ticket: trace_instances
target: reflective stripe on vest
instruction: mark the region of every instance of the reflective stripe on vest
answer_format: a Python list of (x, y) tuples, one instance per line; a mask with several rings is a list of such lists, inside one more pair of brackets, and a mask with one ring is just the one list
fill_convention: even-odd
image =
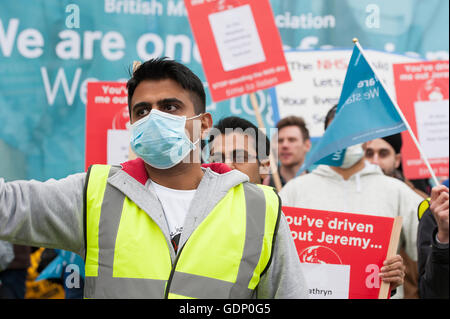
[(119, 190), (107, 183), (108, 176), (112, 176), (118, 169), (103, 165), (95, 165), (91, 167), (86, 194), (86, 234), (87, 238), (85, 294), (87, 298), (251, 298), (259, 282), (261, 276), (270, 264), (274, 239), (281, 211), (278, 196), (270, 187), (245, 183), (232, 188), (193, 232), (183, 247), (180, 247), (174, 266), (172, 266), (168, 242), (155, 222), (142, 210)]

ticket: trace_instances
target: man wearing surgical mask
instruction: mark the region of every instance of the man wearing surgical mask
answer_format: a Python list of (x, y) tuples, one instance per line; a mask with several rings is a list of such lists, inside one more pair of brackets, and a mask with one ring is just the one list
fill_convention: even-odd
[[(417, 261), (417, 250), (416, 246), (418, 221), (416, 215), (417, 207), (423, 199), (401, 181), (384, 175), (380, 168), (365, 161), (362, 144), (350, 146), (346, 149), (343, 162), (339, 167), (324, 165), (320, 165), (309, 174), (298, 177), (286, 184), (280, 193), (283, 205), (288, 206), (340, 212), (355, 213), (389, 217), (403, 216), (403, 225), (400, 246), (405, 247), (406, 252), (411, 259)], [(387, 259), (381, 269), (381, 280), (391, 284), (391, 290), (395, 292), (394, 298), (403, 298), (403, 285), (405, 273), (405, 267), (401, 256), (397, 255), (392, 258)], [(325, 130), (334, 118), (338, 106), (334, 106), (328, 113), (325, 120)]]
[(131, 127), (130, 146), (138, 158), (118, 165), (92, 165), (87, 172), (71, 175), (61, 180), (4, 182), (0, 177), (0, 239), (32, 246), (57, 248), (77, 253), (85, 259), (84, 298), (149, 298), (158, 299), (207, 298), (211, 299), (300, 298), (307, 297), (307, 290), (293, 240), (283, 214), (278, 196), (272, 188), (250, 183), (247, 175), (220, 164), (212, 164), (203, 168), (200, 159), (200, 139), (206, 138), (212, 125), (211, 115), (206, 112), (206, 99), (202, 81), (185, 66), (172, 60), (159, 58), (149, 60), (136, 68), (127, 84)]

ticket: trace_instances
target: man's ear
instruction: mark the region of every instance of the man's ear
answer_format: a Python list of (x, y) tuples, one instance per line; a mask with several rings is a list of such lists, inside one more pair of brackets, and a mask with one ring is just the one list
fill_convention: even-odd
[(398, 169), (401, 163), (401, 154), (399, 153), (400, 154), (396, 154), (395, 157), (395, 168)]
[(367, 142), (366, 142), (362, 144), (362, 147), (365, 152), (367, 148)]
[(270, 161), (271, 160), (268, 159), (260, 161), (259, 166), (259, 173), (261, 177), (262, 181), (263, 180), (270, 174)]
[(211, 114), (207, 112), (208, 113), (204, 113), (201, 119), (201, 139), (207, 139), (209, 135), (209, 132), (213, 125), (213, 122)]
[(310, 151), (312, 143), (311, 145), (311, 143), (310, 139), (309, 139), (305, 141), (304, 144), (307, 151), (308, 152)]

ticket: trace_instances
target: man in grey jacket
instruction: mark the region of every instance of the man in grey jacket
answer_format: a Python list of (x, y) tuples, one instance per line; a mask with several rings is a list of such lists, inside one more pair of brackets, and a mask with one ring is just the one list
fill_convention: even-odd
[[(212, 125), (211, 115), (205, 112), (205, 95), (202, 83), (191, 71), (181, 64), (165, 59), (154, 59), (142, 64), (134, 73), (128, 84), (130, 116), (132, 127), (131, 145), (139, 159), (124, 164), (109, 176), (106, 187), (110, 187), (119, 195), (130, 199), (154, 221), (167, 241), (172, 267), (176, 264), (183, 246), (190, 241), (190, 236), (202, 223), (233, 187), (248, 183), (248, 176), (234, 170), (220, 174), (220, 170), (202, 167), (200, 163), (200, 151), (195, 145), (206, 136)], [(86, 214), (85, 192), (87, 176), (84, 172), (59, 180), (49, 180), (45, 182), (29, 181), (17, 181), (6, 183), (0, 178), (0, 239), (24, 245), (63, 249), (85, 256), (86, 250)], [(307, 298), (306, 288), (299, 261), (289, 229), (282, 212), (275, 232), (271, 258), (251, 298)], [(120, 298), (146, 298), (153, 295), (144, 292), (137, 295), (126, 289), (119, 294)], [(98, 276), (98, 286), (106, 285), (111, 278)], [(96, 297), (95, 289), (87, 283), (84, 289)], [(102, 297), (118, 296), (104, 288)], [(97, 254), (103, 259), (103, 254), (117, 258), (106, 250)], [(106, 220), (102, 211), (99, 223)], [(165, 152), (168, 146), (177, 152)], [(99, 230), (99, 245), (103, 234)], [(99, 273), (102, 264), (98, 261)], [(257, 231), (264, 233), (264, 228)]]

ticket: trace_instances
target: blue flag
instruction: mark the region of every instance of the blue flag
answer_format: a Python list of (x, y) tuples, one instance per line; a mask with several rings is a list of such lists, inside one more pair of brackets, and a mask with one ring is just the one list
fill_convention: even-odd
[(324, 164), (338, 167), (342, 164), (346, 148), (353, 145), (358, 144), (374, 139), (399, 133), (407, 129), (392, 101), (357, 45), (355, 45), (349, 65), (334, 120), (329, 125), (323, 136), (311, 151), (301, 169), (302, 172), (315, 164)]

